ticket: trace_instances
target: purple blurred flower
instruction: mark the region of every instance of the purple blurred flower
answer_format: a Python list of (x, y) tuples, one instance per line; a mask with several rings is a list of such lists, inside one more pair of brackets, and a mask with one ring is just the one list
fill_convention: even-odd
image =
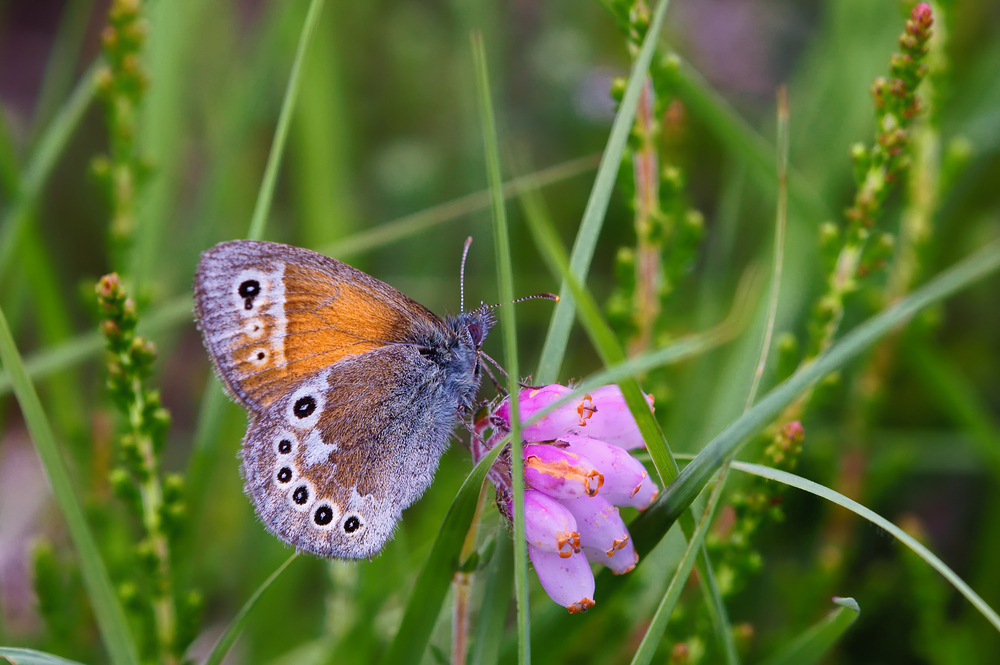
[[(626, 452), (645, 445), (618, 386), (610, 385), (595, 390), (547, 414), (540, 421), (522, 429), (523, 454), (519, 469), (525, 476), (525, 529), (529, 557), (547, 595), (574, 614), (594, 606), (594, 578), (590, 563), (601, 563), (617, 574), (629, 573), (639, 560), (617, 506), (631, 506), (643, 511), (660, 492), (641, 463)], [(473, 442), (475, 459), (479, 459), (510, 431), (509, 397), (475, 423)], [(504, 517), (513, 521), (512, 462), (509, 451), (503, 451), (488, 474), (497, 491), (497, 503)], [(522, 421), (571, 392), (570, 388), (554, 384), (546, 387), (523, 389), (518, 397)]]

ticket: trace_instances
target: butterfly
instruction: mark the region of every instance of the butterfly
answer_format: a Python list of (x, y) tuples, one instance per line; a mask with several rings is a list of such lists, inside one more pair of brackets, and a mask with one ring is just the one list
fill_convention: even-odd
[(278, 243), (241, 240), (222, 243), (202, 253), (195, 279), (195, 312), (206, 348), (227, 391), (249, 411), (250, 422), (242, 444), (241, 466), (246, 492), (267, 529), (289, 545), (320, 556), (353, 559), (374, 557), (392, 536), (402, 512), (428, 488), (455, 426), (472, 406), (480, 383), (480, 346), (495, 321), (484, 309), (441, 318), (390, 286), (342, 262), (308, 250)]

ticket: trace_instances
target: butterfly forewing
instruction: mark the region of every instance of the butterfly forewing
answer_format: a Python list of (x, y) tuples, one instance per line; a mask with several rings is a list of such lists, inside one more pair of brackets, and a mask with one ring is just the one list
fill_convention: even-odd
[(202, 254), (195, 285), (197, 316), (208, 348), (231, 392), (258, 413), (306, 378), (344, 358), (362, 354), (391, 343), (411, 343), (430, 334), (445, 334), (444, 325), (435, 315), (391, 287), (343, 263), (310, 251), (281, 244), (249, 241), (224, 242)]
[(351, 558), (373, 557), (391, 536), (402, 510), (418, 498), (430, 483), (458, 416), (454, 396), (447, 394), (441, 367), (423, 357), (414, 346), (391, 346), (344, 359), (308, 378), (252, 422), (243, 445), (243, 470), (247, 491), (264, 523), (282, 540), (318, 555)]

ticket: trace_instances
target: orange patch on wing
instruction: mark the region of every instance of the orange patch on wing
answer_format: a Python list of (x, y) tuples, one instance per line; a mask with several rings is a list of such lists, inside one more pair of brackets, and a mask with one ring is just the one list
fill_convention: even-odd
[(405, 341), (407, 323), (399, 313), (380, 300), (364, 286), (358, 286), (346, 281), (334, 282), (320, 272), (301, 266), (287, 264), (284, 277), (286, 333), (284, 352), (288, 370), (298, 376), (311, 374), (343, 358), (357, 355), (379, 348), (387, 343)]

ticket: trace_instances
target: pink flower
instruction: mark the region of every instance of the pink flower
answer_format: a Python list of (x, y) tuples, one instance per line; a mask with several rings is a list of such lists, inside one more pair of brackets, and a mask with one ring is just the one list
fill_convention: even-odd
[[(552, 411), (537, 422), (521, 429), (524, 444), (521, 464), (513, 465), (508, 450), (501, 454), (488, 475), (497, 489), (497, 503), (503, 515), (511, 522), (513, 513), (512, 470), (516, 465), (525, 477), (525, 531), (530, 560), (549, 598), (575, 613), (592, 608), (595, 583), (590, 563), (601, 563), (617, 574), (629, 573), (639, 560), (617, 506), (630, 506), (644, 510), (660, 492), (642, 464), (626, 451), (645, 445), (618, 386), (608, 385), (595, 390)], [(474, 456), (478, 459), (510, 431), (509, 397), (476, 423), (474, 430)], [(572, 389), (557, 384), (520, 391), (519, 404), (522, 421), (570, 393)], [(488, 440), (483, 440), (486, 429), (493, 428)]]

